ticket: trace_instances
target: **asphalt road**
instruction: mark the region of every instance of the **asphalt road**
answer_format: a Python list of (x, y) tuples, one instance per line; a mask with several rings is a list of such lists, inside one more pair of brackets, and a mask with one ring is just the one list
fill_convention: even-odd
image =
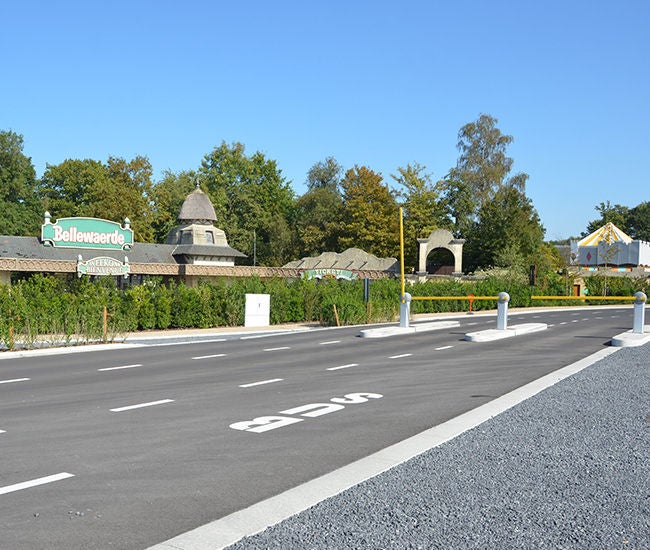
[(377, 340), (358, 338), (359, 328), (314, 331), (257, 338), (226, 338), (220, 342), (178, 344), (0, 361), (0, 549), (142, 549), (293, 487), (411, 436), (601, 349), (615, 335), (632, 327), (632, 309), (627, 307), (511, 315), (509, 322), (548, 322), (548, 331), (496, 342), (474, 343), (462, 341), (465, 333), (495, 326), (495, 317), (463, 317), (459, 328)]

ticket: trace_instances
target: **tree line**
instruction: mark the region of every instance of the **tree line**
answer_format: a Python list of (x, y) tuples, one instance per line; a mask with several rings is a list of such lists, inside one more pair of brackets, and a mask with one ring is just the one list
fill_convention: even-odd
[[(177, 223), (176, 218), (185, 197), (199, 184), (210, 197), (217, 215), (217, 225), (225, 231), (231, 245), (249, 256), (244, 262), (277, 267), (300, 257), (357, 247), (380, 257), (399, 257), (399, 207), (404, 210), (405, 264), (412, 269), (417, 265), (417, 238), (426, 238), (434, 229), (443, 228), (466, 240), (464, 266), (468, 271), (489, 267), (526, 268), (531, 264), (549, 268), (561, 262), (553, 247), (544, 242), (544, 227), (526, 191), (527, 173), (512, 173), (513, 160), (506, 153), (514, 138), (499, 131), (496, 118), (483, 113), (477, 120), (463, 126), (458, 132), (458, 161), (443, 178), (435, 179), (425, 166), (415, 162), (399, 168), (388, 179), (368, 166), (342, 167), (333, 156), (315, 163), (306, 174), (306, 193), (297, 196), (276, 162), (259, 151), (249, 154), (242, 143), (222, 143), (204, 156), (197, 168), (176, 172), (166, 171), (158, 182), (153, 180), (153, 170), (148, 158), (68, 159), (56, 165), (47, 164), (43, 175), (38, 179), (30, 158), (23, 153), (23, 136), (11, 130), (0, 131), (0, 235), (39, 235), (44, 211), (49, 211), (54, 219), (73, 216), (88, 216), (120, 221), (129, 216), (137, 242), (162, 242)], [(631, 225), (623, 225), (622, 229), (648, 231), (648, 205), (625, 210)]]

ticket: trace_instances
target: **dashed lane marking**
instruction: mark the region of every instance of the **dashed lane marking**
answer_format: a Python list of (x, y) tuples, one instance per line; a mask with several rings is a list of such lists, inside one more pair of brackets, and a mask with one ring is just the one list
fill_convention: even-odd
[(31, 480), (7, 486), (3, 487), (0, 487), (0, 495), (9, 493), (29, 488), (73, 477), (75, 475), (65, 472), (61, 473), (52, 475)]
[(263, 349), (263, 351), (268, 352), (284, 350), (292, 349), (291, 348), (287, 346), (282, 346), (284, 347), (267, 348)]
[(130, 365), (116, 366), (115, 367), (101, 368), (97, 370), (100, 372), (126, 369), (137, 368), (143, 366), (142, 364), (134, 364)]
[(334, 340), (332, 341), (320, 342), (319, 345), (329, 345), (336, 344), (342, 342), (339, 340)]
[(396, 359), (408, 357), (413, 355), (410, 353), (404, 353), (406, 354), (401, 354), (393, 356), (390, 356), (389, 359)]
[(121, 412), (126, 411), (153, 406), (175, 402), (171, 399), (164, 399), (156, 401), (138, 404), (122, 407), (110, 409), (111, 412)]
[(0, 380), (0, 384), (5, 384), (19, 382), (32, 380), (29, 378), (19, 378), (17, 379), (12, 379), (4, 380)]
[(439, 351), (449, 349), (454, 347), (451, 345), (446, 345), (448, 346), (444, 346), (436, 348), (434, 349), (437, 351)]
[(239, 385), (240, 388), (247, 388), (262, 385), (283, 381), (283, 379), (279, 378), (275, 378), (277, 379), (272, 379), (255, 382), (246, 384)]
[(349, 368), (359, 366), (359, 364), (353, 363), (349, 364), (328, 368), (325, 370), (332, 371)]
[(192, 357), (192, 360), (197, 360), (208, 359), (213, 358), (224, 357), (227, 355), (225, 354), (213, 354), (209, 355)]

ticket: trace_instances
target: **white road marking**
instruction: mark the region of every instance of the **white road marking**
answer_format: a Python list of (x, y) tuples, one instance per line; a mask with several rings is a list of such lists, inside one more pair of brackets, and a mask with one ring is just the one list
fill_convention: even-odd
[(9, 493), (29, 488), (53, 482), (73, 477), (75, 475), (65, 472), (44, 477), (3, 487), (0, 487), (0, 495)]
[(267, 348), (262, 351), (268, 352), (291, 349), (290, 347), (286, 346), (283, 347)]
[(14, 383), (15, 382), (27, 381), (32, 380), (29, 378), (20, 378), (18, 379), (14, 379), (2, 380), (1, 379), (0, 384)]
[(153, 406), (163, 404), (174, 402), (174, 400), (170, 399), (163, 399), (165, 400), (160, 400), (152, 402), (144, 403), (133, 405), (118, 408), (110, 409), (111, 412), (121, 412), (141, 408)]
[(6, 431), (4, 430), (0, 430), (0, 435), (2, 433), (6, 433)]
[(573, 320), (570, 322), (575, 323), (579, 322), (580, 321), (576, 319), (577, 320)]
[(564, 322), (560, 322), (560, 325), (564, 325), (568, 323), (566, 321)]
[(125, 369), (136, 368), (143, 366), (142, 364), (131, 364), (133, 365), (128, 365), (120, 366), (105, 368), (98, 369), (99, 372), (101, 372), (117, 370)]
[(197, 360), (213, 358), (222, 357), (226, 356), (226, 354), (211, 354), (213, 355), (209, 355), (192, 357), (192, 360)]
[(358, 364), (354, 363), (350, 363), (352, 364), (348, 364), (335, 367), (328, 368), (325, 370), (332, 371), (349, 368), (358, 366)]
[(320, 342), (319, 345), (327, 345), (336, 344), (342, 342), (339, 340), (336, 340), (332, 341)]
[(407, 357), (412, 356), (412, 354), (410, 353), (407, 353), (403, 354), (393, 356), (390, 356), (389, 359), (395, 359)]
[(436, 348), (434, 349), (437, 351), (439, 351), (449, 349), (454, 347), (451, 345), (446, 345), (448, 346), (444, 346)]
[(478, 324), (478, 322), (470, 322), (472, 323), (467, 323), (467, 326), (473, 326)]
[(275, 378), (277, 379), (272, 379), (251, 383), (240, 385), (238, 386), (241, 388), (247, 388), (261, 385), (268, 384), (284, 380), (280, 378)]

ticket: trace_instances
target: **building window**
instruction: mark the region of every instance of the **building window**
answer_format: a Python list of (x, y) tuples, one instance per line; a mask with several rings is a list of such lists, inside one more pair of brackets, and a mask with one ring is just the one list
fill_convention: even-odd
[(214, 244), (214, 235), (212, 231), (206, 231), (206, 242), (212, 244)]

